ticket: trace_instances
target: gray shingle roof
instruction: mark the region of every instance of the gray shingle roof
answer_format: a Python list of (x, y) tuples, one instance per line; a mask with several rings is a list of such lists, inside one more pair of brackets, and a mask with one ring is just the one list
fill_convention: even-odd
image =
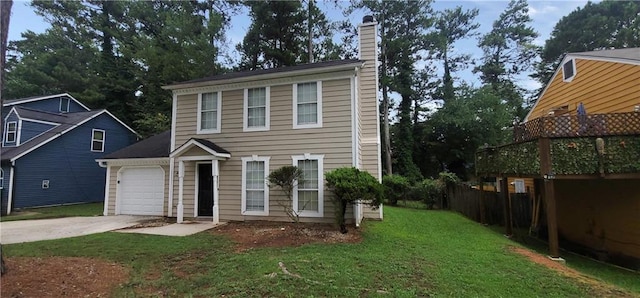
[(169, 157), (170, 149), (171, 131), (168, 130), (140, 141), (127, 147), (121, 149), (105, 156), (101, 159), (117, 159), (140, 158), (152, 158)]
[(175, 83), (168, 86), (167, 87), (178, 85), (194, 83), (225, 80), (241, 78), (276, 73), (281, 73), (304, 70), (336, 66), (363, 62), (362, 60), (356, 59), (347, 59), (343, 60), (337, 60), (313, 63), (303, 64), (292, 66), (282, 67), (267, 69), (263, 69), (244, 71), (233, 72), (220, 75), (213, 76)]
[(590, 57), (609, 58), (613, 58), (626, 60), (640, 62), (640, 48), (625, 48), (623, 49), (601, 50), (595, 51), (581, 52), (573, 53), (569, 53), (569, 55), (573, 56), (589, 58)]
[(58, 114), (37, 111), (20, 107), (15, 107), (20, 116), (36, 120), (58, 123), (59, 125), (32, 139), (24, 143), (17, 147), (2, 147), (2, 160), (5, 161), (10, 160), (38, 146), (52, 138), (62, 134), (68, 130), (75, 128), (80, 123), (101, 113), (107, 110), (97, 110), (93, 111)]
[(209, 148), (210, 149), (214, 150), (216, 152), (221, 153), (230, 154), (230, 152), (226, 150), (212, 142), (204, 139), (194, 138), (192, 139), (194, 140)]

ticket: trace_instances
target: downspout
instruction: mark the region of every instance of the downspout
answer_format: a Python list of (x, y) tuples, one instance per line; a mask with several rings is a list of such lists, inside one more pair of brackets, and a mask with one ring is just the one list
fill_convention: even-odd
[(7, 203), (7, 213), (5, 214), (9, 215), (11, 213), (13, 200), (14, 188), (15, 165), (15, 161), (11, 161), (10, 177), (9, 182), (8, 202)]

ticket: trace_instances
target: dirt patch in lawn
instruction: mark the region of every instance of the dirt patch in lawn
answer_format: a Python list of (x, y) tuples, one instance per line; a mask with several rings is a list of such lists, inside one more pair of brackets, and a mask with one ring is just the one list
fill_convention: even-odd
[(236, 251), (240, 252), (255, 248), (266, 247), (288, 247), (297, 246), (314, 243), (358, 243), (362, 241), (361, 230), (351, 227), (347, 234), (342, 234), (335, 226), (330, 224), (304, 223), (288, 223), (255, 221), (249, 222), (231, 222), (213, 229), (210, 233), (226, 235), (230, 237), (236, 244)]
[(556, 271), (564, 275), (573, 279), (589, 288), (593, 297), (639, 297), (639, 296), (620, 289), (614, 286), (595, 279), (592, 277), (579, 272), (565, 265), (565, 263), (552, 260), (548, 257), (526, 249), (518, 247), (510, 247), (510, 250), (516, 253), (524, 256), (536, 263)]
[(114, 288), (125, 282), (129, 279), (129, 273), (126, 268), (118, 264), (97, 259), (74, 257), (50, 257), (42, 258), (20, 257), (5, 258), (8, 270), (1, 278), (1, 297), (108, 297)]

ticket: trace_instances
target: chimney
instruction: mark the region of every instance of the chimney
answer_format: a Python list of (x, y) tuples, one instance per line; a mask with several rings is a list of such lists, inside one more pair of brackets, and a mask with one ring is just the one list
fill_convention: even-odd
[[(359, 73), (357, 80), (358, 88), (358, 106), (359, 114), (356, 118), (360, 124), (361, 130), (359, 131), (360, 139), (361, 154), (360, 158), (362, 163), (360, 168), (368, 172), (381, 181), (381, 166), (380, 129), (380, 121), (378, 103), (378, 66), (377, 23), (373, 16), (364, 16), (363, 23), (358, 26), (359, 44), (358, 43), (359, 54), (359, 59), (365, 62)], [(382, 218), (380, 215), (375, 218)]]

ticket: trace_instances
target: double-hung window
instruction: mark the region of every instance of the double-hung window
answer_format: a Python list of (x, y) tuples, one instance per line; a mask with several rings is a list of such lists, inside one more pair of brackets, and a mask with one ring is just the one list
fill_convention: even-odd
[(7, 143), (12, 143), (16, 142), (17, 130), (17, 122), (15, 121), (10, 121), (12, 122), (7, 122), (6, 128), (5, 141)]
[(243, 131), (252, 131), (269, 130), (270, 123), (270, 110), (269, 112), (270, 91), (270, 87), (263, 87), (259, 88), (244, 89), (244, 124)]
[(301, 179), (297, 182), (293, 192), (293, 207), (295, 212), (299, 215), (305, 217), (323, 217), (323, 190), (324, 186), (323, 171), (323, 155), (316, 155), (306, 154), (298, 156), (292, 156), (293, 161), (293, 165), (298, 167), (303, 174)]
[(269, 215), (269, 189), (267, 183), (267, 179), (269, 167), (269, 157), (251, 156), (253, 157), (242, 157), (242, 215)]
[(197, 133), (220, 133), (221, 117), (221, 105), (220, 92), (211, 92), (209, 93), (200, 93), (198, 96), (198, 112), (197, 116), (198, 128)]
[(91, 152), (104, 152), (105, 135), (105, 131), (103, 130), (97, 129), (92, 129), (92, 133)]
[(298, 83), (293, 85), (293, 128), (309, 128), (322, 127), (322, 84), (320, 80), (316, 82)]

